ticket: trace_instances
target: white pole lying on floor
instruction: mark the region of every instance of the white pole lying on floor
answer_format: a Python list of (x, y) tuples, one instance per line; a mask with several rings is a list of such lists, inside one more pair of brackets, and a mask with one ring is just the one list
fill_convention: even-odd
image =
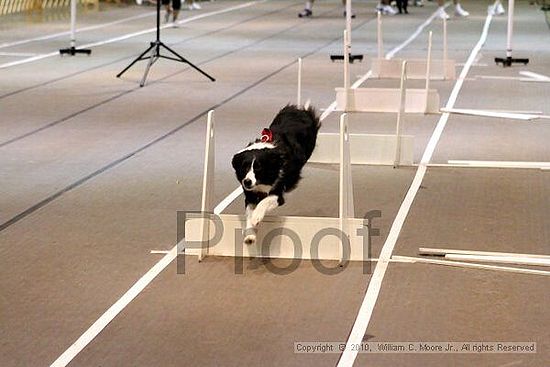
[(377, 16), (377, 37), (378, 55), (378, 59), (382, 59), (384, 57), (383, 46), (382, 24), (382, 15), (380, 11), (378, 11)]
[(297, 106), (299, 106), (301, 105), (302, 83), (302, 62), (303, 64), (302, 58), (298, 58), (298, 80), (297, 99)]
[(523, 265), (546, 266), (550, 266), (550, 259), (538, 258), (517, 257), (505, 256), (492, 256), (480, 255), (458, 254), (446, 254), (445, 258), (450, 260), (467, 261), (479, 262), (500, 263)]
[(448, 254), (458, 254), (471, 255), (490, 256), (510, 257), (533, 258), (541, 258), (550, 260), (550, 255), (529, 254), (521, 253), (515, 253), (499, 252), (489, 251), (469, 250), (453, 249), (439, 248), (435, 248), (419, 247), (419, 254), (424, 255), (435, 255), (444, 256)]
[(472, 263), (455, 261), (441, 260), (434, 259), (403, 256), (394, 255), (390, 260), (414, 263), (436, 264), (437, 265), (450, 266), (464, 268), (468, 268), (484, 270), (490, 270), (537, 275), (550, 276), (550, 271), (539, 270), (522, 268), (510, 267)]
[(433, 35), (432, 31), (429, 32), (428, 41), (428, 51), (426, 63), (426, 82), (425, 86), (426, 98), (426, 104), (425, 113), (428, 113), (429, 89), (430, 83), (431, 69), (431, 65), (432, 43), (432, 35)]
[(406, 60), (402, 62), (401, 76), (400, 91), (400, 104), (399, 109), (397, 114), (396, 131), (396, 149), (394, 163), (394, 168), (396, 168), (400, 165), (401, 147), (401, 121), (405, 113), (406, 95), (406, 70), (407, 62)]

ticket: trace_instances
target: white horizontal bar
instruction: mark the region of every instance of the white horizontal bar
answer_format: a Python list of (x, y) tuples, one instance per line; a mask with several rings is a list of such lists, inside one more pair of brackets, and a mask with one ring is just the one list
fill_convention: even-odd
[(540, 115), (530, 114), (513, 113), (505, 112), (500, 112), (489, 110), (463, 109), (453, 108), (441, 108), (440, 111), (446, 113), (452, 113), (457, 114), (478, 116), (489, 117), (502, 118), (524, 120), (533, 120), (541, 117)]
[(538, 270), (521, 268), (490, 265), (463, 262), (442, 260), (431, 259), (393, 255), (392, 260), (414, 263), (420, 263), (440, 265), (474, 269), (485, 270), (489, 270), (536, 275), (550, 276), (550, 271)]
[(488, 256), (480, 255), (458, 254), (446, 254), (445, 258), (450, 260), (467, 261), (473, 261), (495, 263), (501, 263), (512, 264), (525, 265), (546, 266), (550, 266), (550, 259), (538, 258), (517, 257), (507, 256)]
[(542, 258), (550, 260), (550, 255), (529, 254), (519, 253), (495, 252), (488, 251), (466, 250), (453, 249), (437, 248), (432, 248), (420, 247), (419, 250), (419, 254), (424, 255), (435, 255), (458, 254), (472, 255), (493, 256), (498, 256), (502, 257), (504, 256), (511, 257), (534, 258)]
[(540, 74), (528, 71), (520, 71), (519, 74), (525, 76), (526, 76), (530, 79), (536, 79), (542, 81), (550, 81), (550, 77)]
[(471, 167), (486, 168), (528, 168), (537, 169), (550, 168), (550, 162), (532, 162), (510, 161), (486, 161), (464, 160), (449, 160), (448, 163), (450, 165), (465, 166)]
[(480, 75), (476, 75), (475, 78), (478, 79), (483, 79), (502, 80), (521, 80), (522, 78), (523, 77), (504, 76), (494, 76)]

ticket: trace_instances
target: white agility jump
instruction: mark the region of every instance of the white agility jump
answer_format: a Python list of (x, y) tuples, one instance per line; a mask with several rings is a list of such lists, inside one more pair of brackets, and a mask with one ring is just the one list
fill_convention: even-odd
[[(407, 62), (403, 60), (401, 68), (401, 83), (400, 88), (395, 90), (398, 92), (396, 130), (395, 134), (350, 134), (350, 146), (351, 164), (393, 165), (395, 167), (402, 165), (412, 165), (414, 153), (414, 137), (410, 135), (402, 135), (402, 130), (403, 118), (406, 108), (407, 97), (410, 90), (406, 88), (407, 70)], [(339, 157), (334, 154), (338, 149), (339, 141), (339, 135), (334, 133), (321, 133), (318, 137), (318, 146), (322, 146), (324, 149), (315, 150), (309, 162), (320, 163), (338, 163)], [(350, 103), (349, 98), (348, 101), (342, 101), (342, 104)], [(355, 90), (350, 88), (348, 91)]]
[[(393, 112), (398, 113), (401, 109), (402, 105), (401, 101), (403, 92), (400, 88), (350, 88), (350, 77), (347, 51), (351, 48), (351, 40), (346, 30), (344, 33), (344, 88), (336, 88), (336, 94), (337, 110), (348, 112)], [(429, 88), (431, 69), (430, 61), (431, 47), (429, 47), (429, 55), (424, 77), (427, 81), (424, 89), (407, 89), (404, 104), (404, 112), (409, 113), (439, 113), (439, 109), (440, 99), (437, 90)], [(429, 32), (429, 44), (431, 44), (432, 32)], [(403, 81), (403, 74), (400, 68), (400, 77)], [(407, 67), (406, 74), (408, 79), (409, 72)], [(402, 66), (404, 61), (402, 60), (400, 66)]]
[[(432, 80), (452, 80), (456, 79), (456, 65), (455, 60), (448, 58), (447, 27), (447, 20), (443, 18), (443, 59), (434, 59), (431, 57), (432, 51), (432, 43), (430, 38), (428, 44), (428, 54), (426, 59), (407, 59), (408, 65), (408, 69), (407, 74), (409, 79), (424, 79), (428, 77)], [(382, 19), (382, 15), (378, 13), (377, 41), (378, 57), (372, 59), (371, 69), (373, 78), (400, 78), (400, 70), (403, 59), (395, 58), (384, 58)]]
[[(221, 214), (217, 216), (213, 214), (201, 215), (187, 220), (185, 224), (185, 254), (198, 256), (199, 261), (208, 256), (252, 257), (300, 259), (364, 261), (368, 259), (368, 220), (355, 217), (354, 208), (350, 153), (350, 137), (347, 124), (347, 115), (343, 113), (340, 119), (339, 150), (339, 217), (266, 216), (259, 225), (256, 244), (248, 246), (243, 244), (243, 231), (246, 227), (246, 219), (244, 215)], [(203, 179), (201, 213), (213, 213), (214, 207), (213, 199), (215, 175), (215, 141), (213, 111), (208, 112), (205, 158)], [(320, 145), (316, 149), (333, 149), (333, 147)]]

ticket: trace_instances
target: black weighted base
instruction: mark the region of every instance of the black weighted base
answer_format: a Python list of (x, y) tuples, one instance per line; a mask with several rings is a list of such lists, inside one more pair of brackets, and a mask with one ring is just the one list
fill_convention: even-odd
[(507, 57), (505, 58), (495, 58), (495, 63), (498, 64), (502, 64), (504, 68), (505, 67), (511, 67), (513, 63), (514, 64), (517, 63), (526, 65), (530, 62), (528, 58), (517, 58)]
[[(355, 55), (349, 54), (349, 61), (350, 63), (354, 63), (355, 60), (362, 61), (363, 61), (363, 55)], [(339, 60), (343, 61), (344, 59), (344, 55), (330, 55), (330, 58), (332, 62)]]
[(89, 49), (76, 49), (73, 45), (73, 47), (62, 49), (59, 50), (60, 54), (63, 55), (69, 54), (69, 55), (73, 56), (77, 54), (85, 54), (89, 55), (91, 54), (91, 50)]

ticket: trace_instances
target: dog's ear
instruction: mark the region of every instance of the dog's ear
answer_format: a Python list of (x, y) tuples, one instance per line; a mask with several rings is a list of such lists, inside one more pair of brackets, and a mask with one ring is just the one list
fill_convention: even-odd
[(243, 159), (243, 155), (240, 153), (236, 154), (235, 154), (232, 159), (232, 166), (235, 170), (239, 169), (242, 165)]

